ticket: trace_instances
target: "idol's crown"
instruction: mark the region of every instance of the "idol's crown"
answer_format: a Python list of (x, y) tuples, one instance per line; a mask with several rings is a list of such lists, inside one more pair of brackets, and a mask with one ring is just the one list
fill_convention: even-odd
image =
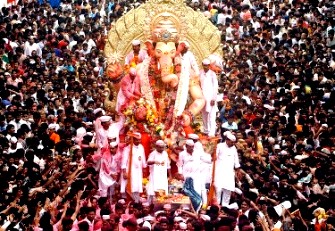
[(159, 32), (153, 34), (153, 41), (158, 42), (178, 42), (179, 38), (180, 37), (176, 34), (170, 32), (170, 31), (167, 30), (163, 30)]

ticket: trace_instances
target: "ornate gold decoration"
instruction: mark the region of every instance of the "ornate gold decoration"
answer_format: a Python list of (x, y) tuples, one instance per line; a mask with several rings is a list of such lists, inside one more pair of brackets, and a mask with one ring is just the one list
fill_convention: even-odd
[[(116, 104), (117, 92), (114, 88), (110, 83), (108, 83), (104, 90), (105, 94), (105, 99), (103, 103), (105, 110), (108, 112), (116, 113), (115, 110)], [(111, 97), (111, 93), (112, 95), (112, 100), (110, 99)], [(112, 88), (112, 93), (111, 92), (110, 88), (111, 90)]]
[(179, 38), (179, 36), (175, 34), (174, 34), (167, 30), (164, 30), (157, 33), (154, 33), (152, 36), (152, 40), (156, 42), (169, 42), (173, 41), (174, 42), (178, 42)]
[(114, 52), (107, 54), (106, 53), (107, 63), (110, 64), (121, 63), (124, 58), (124, 57), (119, 51), (115, 50)]
[[(123, 16), (114, 24), (109, 32), (107, 41), (104, 52), (107, 58), (111, 54), (116, 51), (125, 56), (132, 49), (131, 42), (134, 39), (138, 39), (143, 42), (147, 40), (164, 39), (173, 41), (180, 40), (178, 41), (187, 40), (190, 45), (190, 49), (195, 55), (199, 64), (201, 64), (201, 60), (207, 57), (211, 54), (217, 54), (222, 57), (221, 36), (218, 30), (201, 12), (195, 11), (189, 7), (181, 0), (150, 0), (135, 9), (133, 9)], [(160, 28), (167, 28), (171, 38), (163, 37), (168, 35), (164, 34)]]

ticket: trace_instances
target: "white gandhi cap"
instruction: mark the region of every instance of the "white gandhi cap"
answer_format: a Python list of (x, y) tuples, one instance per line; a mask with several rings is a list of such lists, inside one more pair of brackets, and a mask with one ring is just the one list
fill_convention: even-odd
[(110, 147), (114, 148), (115, 147), (118, 145), (118, 142), (111, 142), (110, 145)]
[(187, 229), (187, 224), (183, 222), (179, 223), (180, 230), (181, 229)]
[(226, 137), (228, 139), (235, 142), (236, 141), (236, 137), (229, 131), (225, 131), (227, 132), (224, 132), (224, 134)]
[(210, 65), (210, 60), (208, 59), (204, 59), (202, 62), (203, 65)]
[(100, 112), (104, 112), (103, 109), (99, 108), (95, 108), (97, 109), (94, 109), (93, 113), (96, 114)]
[(155, 144), (157, 145), (155, 146), (161, 146), (161, 147), (165, 146), (165, 142), (161, 140), (157, 140)]
[(190, 45), (187, 41), (183, 41), (179, 43), (184, 43), (186, 48), (189, 48), (190, 46)]
[(137, 46), (141, 44), (140, 40), (133, 40), (132, 43), (133, 46)]
[(142, 226), (142, 227), (146, 227), (150, 229), (151, 231), (151, 224), (147, 221), (145, 221)]
[(101, 122), (109, 122), (111, 119), (111, 117), (109, 116), (101, 116), (100, 119)]
[(199, 136), (196, 134), (189, 134), (188, 136), (190, 139), (197, 140), (199, 139)]
[(190, 139), (189, 139), (187, 140), (186, 141), (186, 145), (190, 146), (194, 146), (194, 141)]

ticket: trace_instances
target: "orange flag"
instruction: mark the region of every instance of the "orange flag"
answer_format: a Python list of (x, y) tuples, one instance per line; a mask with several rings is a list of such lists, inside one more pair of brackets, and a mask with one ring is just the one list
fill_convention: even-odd
[(208, 195), (208, 205), (214, 204), (215, 199), (216, 197), (215, 192), (215, 188), (214, 183), (215, 179), (216, 157), (216, 152), (217, 144), (220, 138), (215, 137), (211, 140), (214, 141), (214, 149), (212, 157), (213, 161), (212, 172), (212, 179), (209, 192)]

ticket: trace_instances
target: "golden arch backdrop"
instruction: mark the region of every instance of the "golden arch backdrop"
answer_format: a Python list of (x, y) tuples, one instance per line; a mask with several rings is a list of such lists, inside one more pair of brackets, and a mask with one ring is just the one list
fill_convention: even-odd
[(109, 32), (104, 52), (106, 57), (108, 57), (116, 52), (124, 57), (132, 48), (131, 44), (132, 40), (137, 39), (141, 41), (142, 43), (148, 40), (152, 40), (152, 35), (155, 29), (159, 27), (159, 23), (163, 19), (170, 22), (171, 26), (178, 37), (178, 41), (187, 41), (190, 45), (190, 49), (196, 57), (199, 64), (201, 60), (212, 54), (217, 54), (218, 56), (222, 56), (221, 38), (220, 33), (216, 27), (200, 12), (195, 11), (189, 7), (181, 0), (151, 0), (136, 8), (131, 10), (123, 16), (114, 24)]

